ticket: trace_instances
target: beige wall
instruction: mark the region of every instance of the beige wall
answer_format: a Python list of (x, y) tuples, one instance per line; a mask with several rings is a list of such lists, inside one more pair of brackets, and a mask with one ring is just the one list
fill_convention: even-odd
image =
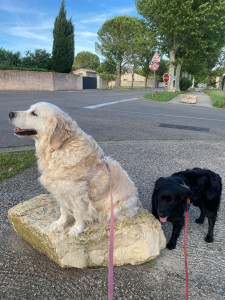
[(70, 90), (79, 90), (83, 88), (82, 78), (78, 75), (61, 73), (45, 72), (28, 71), (10, 70), (0, 70), (0, 90), (11, 90), (34, 91), (47, 91)]
[[(145, 87), (145, 81), (136, 81), (136, 79), (133, 83), (134, 86), (143, 87)], [(127, 86), (131, 87), (132, 85), (132, 81), (127, 81), (121, 80), (121, 86), (124, 87), (122, 86)], [(154, 79), (152, 78), (148, 78), (147, 81), (147, 87), (153, 87), (154, 85)], [(115, 81), (110, 81), (108, 84), (109, 88), (111, 88), (115, 87)]]
[[(121, 82), (125, 81), (125, 82), (127, 81), (129, 81), (127, 82), (132, 81), (132, 73), (125, 73), (127, 74), (122, 74), (121, 77)], [(136, 73), (134, 73), (134, 81), (141, 82), (141, 81), (145, 81), (145, 77)]]
[[(134, 80), (133, 85), (136, 86), (141, 87), (145, 87), (145, 81), (140, 81)], [(149, 87), (153, 87), (154, 81), (154, 79), (152, 78), (148, 78), (147, 81), (147, 86)], [(121, 79), (121, 86), (132, 86), (132, 81), (122, 81)]]

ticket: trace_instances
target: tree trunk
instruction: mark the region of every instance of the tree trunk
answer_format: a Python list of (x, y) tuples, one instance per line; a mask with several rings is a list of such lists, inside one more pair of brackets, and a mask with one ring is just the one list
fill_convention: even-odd
[(224, 81), (223, 89), (225, 92), (225, 78)]
[(192, 84), (192, 88), (194, 88), (195, 79), (193, 75)]
[(222, 81), (223, 77), (219, 77), (219, 88), (217, 89), (222, 90)]
[(133, 89), (134, 81), (134, 71), (132, 69), (132, 84), (131, 88)]
[(172, 92), (173, 90), (174, 73), (175, 65), (175, 59), (176, 51), (174, 50), (170, 50), (170, 54), (169, 63), (170, 61), (169, 70), (169, 79), (168, 83), (167, 90), (168, 91)]
[(178, 91), (180, 91), (179, 82), (180, 84), (180, 77), (181, 69), (183, 62), (183, 60), (182, 59), (178, 59), (178, 64), (176, 70), (175, 86), (175, 90)]
[(207, 83), (207, 87), (208, 89), (209, 85), (211, 78), (211, 69), (210, 67), (208, 71)]
[(117, 65), (117, 71), (118, 83), (118, 87), (122, 86), (121, 85), (121, 61), (119, 61)]

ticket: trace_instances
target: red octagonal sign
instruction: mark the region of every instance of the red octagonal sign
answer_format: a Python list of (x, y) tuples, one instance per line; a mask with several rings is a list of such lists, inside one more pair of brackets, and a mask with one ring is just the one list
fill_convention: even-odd
[(159, 68), (159, 66), (158, 62), (153, 62), (151, 65), (151, 69), (155, 71)]
[(163, 81), (167, 83), (169, 80), (169, 74), (167, 73), (166, 72), (163, 76)]

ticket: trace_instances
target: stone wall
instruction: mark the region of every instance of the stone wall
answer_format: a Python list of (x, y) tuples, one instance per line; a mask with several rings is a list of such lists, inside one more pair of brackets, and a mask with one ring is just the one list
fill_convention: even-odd
[[(136, 81), (136, 80), (133, 82), (133, 86), (141, 87), (145, 87), (145, 81)], [(122, 81), (121, 79), (121, 87), (125, 86), (127, 87), (131, 87), (132, 85), (132, 81), (126, 80), (128, 81)], [(148, 78), (147, 81), (147, 87), (153, 87), (154, 85), (154, 78)], [(109, 88), (114, 88), (115, 86), (115, 81), (110, 81), (108, 84)]]
[(78, 75), (61, 73), (45, 72), (30, 71), (8, 70), (0, 70), (0, 90), (9, 90), (32, 91), (49, 91), (72, 90), (79, 90), (83, 89), (82, 77)]
[(104, 90), (102, 89), (107, 89), (109, 88), (108, 83), (108, 79), (106, 78), (102, 78), (104, 77), (97, 76), (97, 89)]

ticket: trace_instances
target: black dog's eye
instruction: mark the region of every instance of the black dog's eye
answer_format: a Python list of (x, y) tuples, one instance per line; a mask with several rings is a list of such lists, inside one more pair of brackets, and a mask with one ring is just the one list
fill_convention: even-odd
[(34, 110), (33, 112), (32, 110), (31, 115), (36, 116), (37, 116), (37, 114)]

